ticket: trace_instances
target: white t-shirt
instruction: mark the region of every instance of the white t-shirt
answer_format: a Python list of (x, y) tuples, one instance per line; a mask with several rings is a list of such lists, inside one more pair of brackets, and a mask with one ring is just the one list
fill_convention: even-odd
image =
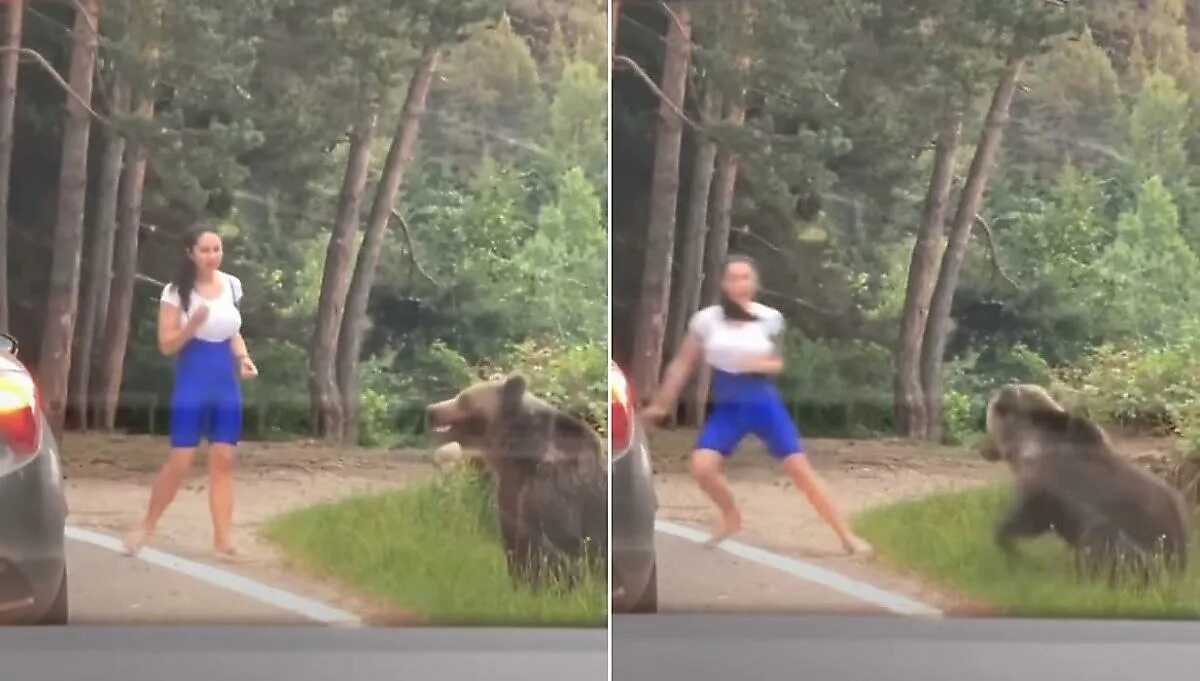
[(721, 307), (717, 305), (704, 308), (695, 313), (689, 322), (689, 330), (697, 336), (701, 342), (706, 360), (714, 369), (738, 374), (747, 360), (777, 353), (785, 326), (783, 315), (777, 310), (756, 302), (751, 304), (751, 311), (758, 319), (753, 321), (727, 320)]
[[(217, 272), (218, 277), (224, 284), (219, 295), (214, 299), (204, 298), (194, 288), (189, 301), (190, 312), (194, 313), (202, 304), (209, 308), (208, 316), (196, 332), (195, 337), (204, 341), (218, 342), (230, 339), (240, 331), (242, 318), (237, 305), (242, 295), (241, 281), (235, 276), (222, 272)], [(174, 284), (169, 283), (164, 287), (161, 297), (161, 302), (179, 308), (183, 308)], [(181, 309), (180, 326), (186, 325), (191, 314)]]

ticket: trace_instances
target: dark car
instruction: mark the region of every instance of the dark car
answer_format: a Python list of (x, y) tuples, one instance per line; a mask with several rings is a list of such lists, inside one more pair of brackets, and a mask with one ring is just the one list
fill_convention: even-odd
[(0, 622), (7, 624), (66, 624), (68, 613), (68, 592), (65, 553), (65, 530), (67, 510), (57, 444), (44, 414), (37, 388), (28, 370), (17, 358), (18, 343), (10, 336), (0, 333)]
[(612, 499), (611, 511), (613, 611), (625, 613), (651, 613), (657, 611), (658, 600), (655, 540), (655, 519), (657, 504), (649, 446), (637, 414), (636, 403), (626, 375), (616, 363), (610, 360), (609, 376), (610, 392), (610, 428), (612, 435), (611, 473)]

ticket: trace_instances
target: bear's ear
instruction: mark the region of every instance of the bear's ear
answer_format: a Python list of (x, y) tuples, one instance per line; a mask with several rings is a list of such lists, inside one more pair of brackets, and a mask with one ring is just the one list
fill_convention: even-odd
[(518, 375), (507, 378), (502, 387), (501, 400), (501, 405), (503, 413), (510, 413), (516, 411), (520, 406), (527, 387), (525, 377)]

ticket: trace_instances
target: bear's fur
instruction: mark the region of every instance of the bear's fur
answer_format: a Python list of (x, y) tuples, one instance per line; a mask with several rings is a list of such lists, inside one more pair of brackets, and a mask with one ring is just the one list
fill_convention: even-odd
[(1071, 414), (1038, 385), (1016, 384), (1001, 387), (989, 401), (986, 417), (986, 435), (980, 452), (985, 460), (1006, 462), (1014, 473), (1017, 495), (1015, 506), (996, 529), (996, 541), (1010, 556), (1014, 550), (1014, 539), (1053, 531), (1074, 549), (1078, 567), (1093, 575), (1106, 569), (1111, 584), (1116, 582), (1121, 566), (1149, 580), (1152, 559), (1165, 558), (1169, 568), (1185, 569), (1190, 532), (1188, 511), (1181, 494), (1163, 480), (1117, 453), (1102, 428), (1088, 420)]
[(585, 555), (594, 567), (607, 559), (608, 516), (607, 483), (602, 439), (587, 424), (528, 392), (525, 378), (516, 376), (472, 385), (450, 399), (427, 406), (426, 421), (431, 431), (444, 442), (457, 442), (463, 449), (478, 450), (492, 478), (502, 539), (511, 576), (533, 587), (542, 586), (553, 573), (572, 583), (579, 576), (574, 568)]

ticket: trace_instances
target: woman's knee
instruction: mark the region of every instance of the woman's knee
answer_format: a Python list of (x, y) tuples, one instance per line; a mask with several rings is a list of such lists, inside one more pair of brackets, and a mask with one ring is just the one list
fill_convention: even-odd
[(212, 470), (218, 472), (231, 472), (234, 467), (234, 448), (226, 444), (210, 444), (209, 459), (209, 465)]
[(698, 450), (693, 453), (691, 460), (691, 472), (696, 479), (705, 479), (713, 477), (720, 474), (723, 458), (720, 453), (709, 450)]
[(183, 475), (192, 465), (195, 450), (192, 448), (173, 448), (164, 467), (170, 472), (177, 475)]

